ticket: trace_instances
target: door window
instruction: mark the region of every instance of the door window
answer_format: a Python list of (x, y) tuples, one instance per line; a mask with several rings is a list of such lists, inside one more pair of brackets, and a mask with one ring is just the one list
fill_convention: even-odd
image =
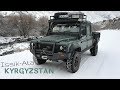
[(87, 29), (86, 27), (87, 31), (87, 34), (90, 35), (91, 35), (90, 26), (91, 25), (87, 25)]

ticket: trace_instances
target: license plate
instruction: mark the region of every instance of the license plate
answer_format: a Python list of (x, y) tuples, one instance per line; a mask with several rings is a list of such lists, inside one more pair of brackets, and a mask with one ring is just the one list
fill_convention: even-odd
[(42, 59), (47, 59), (47, 56), (42, 56)]

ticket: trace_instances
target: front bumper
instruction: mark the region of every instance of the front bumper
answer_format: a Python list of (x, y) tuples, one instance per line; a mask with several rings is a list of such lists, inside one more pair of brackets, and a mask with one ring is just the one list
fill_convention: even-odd
[(41, 50), (30, 50), (31, 52), (36, 58), (41, 59), (46, 59), (55, 61), (58, 60), (64, 60), (68, 58), (68, 54), (66, 53), (61, 52), (55, 53), (45, 53), (47, 52), (43, 53)]
[[(47, 59), (55, 61), (58, 60), (63, 60), (67, 58), (67, 55), (63, 53), (55, 53), (52, 55), (48, 55), (36, 54), (35, 55), (38, 59)], [(45, 57), (46, 58), (44, 58), (44, 57)]]

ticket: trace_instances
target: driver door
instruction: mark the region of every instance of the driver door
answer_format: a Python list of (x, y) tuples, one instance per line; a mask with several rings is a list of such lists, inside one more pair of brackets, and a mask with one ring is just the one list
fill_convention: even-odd
[(81, 50), (83, 50), (87, 48), (87, 37), (86, 26), (84, 24), (81, 28), (81, 41), (80, 39), (81, 43)]

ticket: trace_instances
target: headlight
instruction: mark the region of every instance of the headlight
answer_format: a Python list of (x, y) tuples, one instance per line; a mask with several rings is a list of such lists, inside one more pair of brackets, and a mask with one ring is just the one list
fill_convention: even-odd
[(66, 51), (66, 46), (60, 46), (60, 50), (62, 51)]
[(33, 50), (35, 48), (35, 44), (34, 43), (30, 43), (30, 46)]
[(63, 46), (60, 46), (60, 50), (63, 50), (64, 49)]
[(33, 46), (33, 43), (31, 43), (31, 46)]
[(33, 45), (33, 43), (30, 43), (30, 47), (34, 46)]
[(30, 43), (30, 49), (33, 49), (33, 43)]

